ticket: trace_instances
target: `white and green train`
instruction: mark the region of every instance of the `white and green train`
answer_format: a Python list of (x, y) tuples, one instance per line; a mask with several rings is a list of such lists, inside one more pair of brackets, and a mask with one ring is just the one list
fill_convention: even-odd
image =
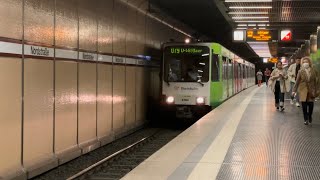
[(241, 91), (255, 84), (255, 65), (242, 59), (224, 47), (217, 43), (196, 43), (192, 44), (178, 43), (169, 43), (163, 45), (163, 55), (162, 86), (163, 104), (176, 112), (177, 117), (191, 118), (196, 114), (203, 114), (212, 108), (217, 106), (227, 99)]

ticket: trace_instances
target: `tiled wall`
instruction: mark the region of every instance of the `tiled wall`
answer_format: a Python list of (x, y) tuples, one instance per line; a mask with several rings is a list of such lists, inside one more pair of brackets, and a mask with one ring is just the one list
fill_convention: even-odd
[[(179, 41), (185, 39), (184, 35), (138, 11), (119, 0), (0, 0), (0, 7), (0, 108), (0, 138), (1, 142), (0, 155), (0, 177), (25, 176), (21, 164), (25, 168), (29, 177), (34, 176), (111, 141), (121, 134), (142, 125), (146, 120), (147, 98), (153, 97), (156, 101), (159, 94), (159, 67), (152, 67), (144, 63), (138, 65), (137, 55), (152, 56), (153, 59), (159, 59), (161, 43), (165, 42), (172, 38)], [(102, 54), (110, 57), (111, 62), (87, 61), (77, 60), (78, 51), (86, 52), (97, 55)], [(24, 54), (22, 48), (25, 52), (30, 45), (52, 49), (52, 57), (35, 56)], [(59, 49), (75, 52), (75, 59), (61, 58), (55, 57), (54, 51)], [(147, 0), (130, 0), (128, 2), (139, 6), (143, 9), (147, 9)], [(17, 49), (9, 48), (10, 53), (1, 52), (6, 48), (1, 42), (14, 43)], [(114, 62), (117, 57), (122, 59), (123, 63)]]

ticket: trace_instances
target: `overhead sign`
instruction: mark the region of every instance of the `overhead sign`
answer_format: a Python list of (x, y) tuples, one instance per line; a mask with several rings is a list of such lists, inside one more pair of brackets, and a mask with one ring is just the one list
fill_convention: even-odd
[(273, 63), (277, 63), (278, 62), (278, 58), (269, 58), (269, 62)]
[(278, 36), (277, 35), (277, 31), (267, 30), (247, 30), (246, 35), (246, 39), (248, 42), (252, 41), (256, 42), (257, 41), (262, 42), (266, 42), (274, 40), (276, 40)]
[(281, 30), (281, 41), (291, 41), (292, 39), (292, 34), (291, 30)]
[(242, 42), (245, 41), (245, 31), (243, 30), (235, 30), (233, 33), (233, 40), (236, 41)]

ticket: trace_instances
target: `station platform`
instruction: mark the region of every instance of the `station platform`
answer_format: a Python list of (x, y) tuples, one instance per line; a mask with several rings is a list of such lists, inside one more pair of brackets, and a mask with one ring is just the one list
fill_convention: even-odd
[(223, 180), (234, 179), (295, 179), (320, 180), (320, 107), (319, 102), (316, 102), (312, 125), (305, 126), (303, 123), (302, 109), (290, 104), (288, 100), (285, 104), (285, 112), (278, 112), (274, 106), (274, 99), (273, 94), (270, 89), (265, 86), (259, 87), (255, 86), (244, 91), (233, 97), (209, 113), (165, 146), (142, 163), (123, 178), (125, 180), (170, 179), (168, 180), (199, 179), (219, 179)]

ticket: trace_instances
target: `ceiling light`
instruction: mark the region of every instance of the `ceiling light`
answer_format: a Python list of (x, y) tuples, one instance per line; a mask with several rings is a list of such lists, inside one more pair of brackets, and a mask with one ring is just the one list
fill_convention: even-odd
[(236, 26), (245, 27), (248, 25), (246, 24), (239, 24)]
[(237, 23), (265, 23), (270, 21), (260, 21), (256, 20), (258, 21), (252, 20), (254, 21), (234, 21)]
[(248, 26), (256, 26), (256, 24), (248, 24)]
[(250, 15), (254, 14), (259, 15), (265, 15), (270, 13), (267, 12), (230, 12), (227, 14), (234, 15), (239, 15), (246, 14), (244, 15), (250, 14)]
[(272, 2), (272, 0), (225, 0), (225, 2)]
[(253, 16), (248, 16), (246, 17), (232, 17), (232, 19), (267, 19), (270, 17), (264, 16), (255, 16), (257, 17)]
[(270, 9), (273, 7), (271, 6), (231, 6), (228, 8), (233, 9)]
[(258, 26), (266, 26), (266, 24), (258, 24)]
[(242, 30), (246, 30), (248, 28), (243, 27), (239, 27), (236, 29)]

